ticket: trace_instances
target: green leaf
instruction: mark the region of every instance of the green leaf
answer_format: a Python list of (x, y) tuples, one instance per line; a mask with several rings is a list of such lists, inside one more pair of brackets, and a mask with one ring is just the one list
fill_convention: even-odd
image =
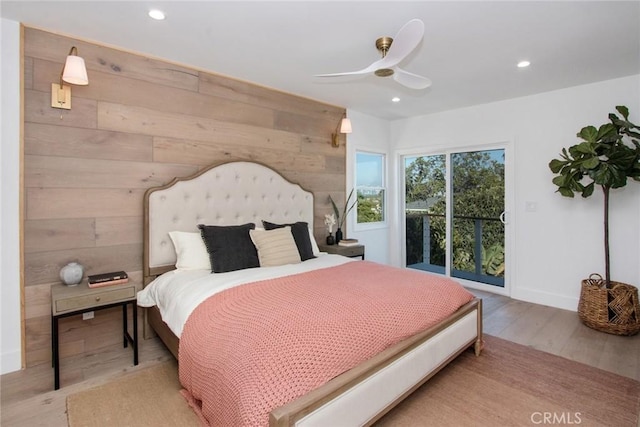
[(620, 188), (626, 186), (627, 182), (627, 176), (623, 174), (619, 177), (621, 178), (615, 182), (611, 187), (614, 188)]
[(561, 187), (565, 186), (566, 179), (567, 177), (563, 175), (559, 175), (561, 176), (557, 176), (552, 180), (553, 184), (558, 185), (556, 186)]
[(558, 190), (562, 196), (574, 198), (574, 194), (573, 191), (569, 189), (564, 187), (560, 187)]
[(582, 128), (580, 132), (576, 135), (579, 137), (585, 140), (585, 141), (595, 143), (597, 139), (598, 134), (598, 130), (593, 126), (587, 126), (583, 128)]
[(629, 120), (628, 119), (629, 112), (627, 107), (625, 106), (615, 106), (616, 110), (623, 116), (625, 120)]
[(616, 127), (613, 123), (608, 123), (602, 125), (598, 130), (596, 137), (596, 140), (600, 140), (604, 139), (608, 141), (618, 139), (618, 132)]
[(597, 185), (606, 186), (614, 188), (618, 188), (624, 186), (626, 183), (626, 177), (625, 173), (621, 171), (616, 167), (606, 163), (601, 163), (602, 167), (594, 170), (589, 173), (591, 177)]
[(594, 154), (595, 156), (595, 150), (592, 143), (587, 142), (583, 142), (575, 146), (575, 150), (580, 153), (585, 154)]
[(586, 198), (592, 195), (594, 191), (595, 185), (594, 181), (593, 183), (592, 181), (589, 185), (585, 186), (582, 192), (582, 197), (585, 198)]
[(617, 188), (624, 187), (627, 183), (627, 176), (626, 171), (616, 166), (610, 167), (610, 173), (612, 177), (612, 181), (610, 185), (611, 188)]
[(590, 171), (589, 175), (594, 181), (598, 185), (609, 185), (612, 179), (609, 169), (609, 164), (603, 163), (600, 168)]
[(636, 156), (634, 152), (626, 147), (619, 147), (609, 155), (609, 163), (617, 165), (618, 168), (624, 170), (631, 169), (636, 161)]
[(352, 188), (345, 202), (345, 204), (342, 217), (341, 222), (339, 223), (342, 228), (342, 224), (343, 225), (347, 215), (353, 209), (357, 202), (357, 199), (349, 208), (349, 203), (351, 199), (354, 192), (354, 188)]
[(333, 210), (336, 218), (336, 222), (339, 223), (340, 218), (339, 211), (336, 205), (331, 196), (332, 195), (329, 195), (329, 199), (332, 205)]
[(593, 169), (597, 167), (600, 163), (600, 161), (598, 157), (592, 157), (588, 159), (587, 159), (582, 163), (582, 167), (586, 169)]
[(574, 180), (570, 184), (570, 188), (572, 191), (581, 193), (583, 192), (585, 187), (579, 182)]
[(561, 169), (568, 162), (555, 159), (554, 159), (549, 162), (549, 166), (550, 170), (554, 173), (558, 173)]

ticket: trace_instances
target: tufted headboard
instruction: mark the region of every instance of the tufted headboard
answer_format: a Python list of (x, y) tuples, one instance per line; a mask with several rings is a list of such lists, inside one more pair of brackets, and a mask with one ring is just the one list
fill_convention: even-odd
[(306, 221), (313, 228), (314, 210), (313, 194), (288, 181), (277, 172), (266, 166), (252, 162), (238, 161), (212, 166), (190, 177), (175, 179), (166, 185), (147, 189), (144, 198), (144, 261), (143, 272), (145, 285), (158, 275), (173, 269), (176, 259), (174, 248), (168, 233), (174, 231), (198, 232), (197, 224), (217, 225), (237, 225), (252, 222), (261, 227), (262, 220), (278, 223), (292, 223), (298, 221)]

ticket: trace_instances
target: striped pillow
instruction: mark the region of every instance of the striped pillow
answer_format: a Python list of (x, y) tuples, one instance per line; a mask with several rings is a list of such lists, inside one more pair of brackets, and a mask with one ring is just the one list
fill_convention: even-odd
[(272, 230), (250, 230), (249, 234), (256, 248), (261, 267), (276, 266), (287, 264), (296, 264), (301, 262), (301, 260), (296, 243), (291, 232), (291, 227), (285, 227)]

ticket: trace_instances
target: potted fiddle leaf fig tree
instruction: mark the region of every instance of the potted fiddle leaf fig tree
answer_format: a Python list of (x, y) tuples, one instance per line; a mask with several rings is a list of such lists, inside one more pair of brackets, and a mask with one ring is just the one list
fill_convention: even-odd
[(605, 279), (598, 275), (591, 275), (589, 279), (583, 280), (578, 312), (583, 323), (595, 329), (620, 335), (632, 335), (640, 331), (640, 309), (637, 289), (630, 285), (612, 281), (610, 275), (609, 218), (609, 199), (612, 191), (626, 186), (629, 180), (640, 181), (640, 127), (629, 121), (629, 112), (626, 106), (616, 106), (617, 113), (609, 113), (609, 121), (598, 128), (594, 126), (586, 126), (576, 135), (583, 141), (567, 149), (563, 148), (559, 159), (552, 159), (548, 166), (555, 175), (552, 182), (558, 187), (557, 191), (563, 196), (573, 198), (576, 192), (584, 198), (590, 197), (598, 186), (603, 193), (604, 209), (604, 235)]

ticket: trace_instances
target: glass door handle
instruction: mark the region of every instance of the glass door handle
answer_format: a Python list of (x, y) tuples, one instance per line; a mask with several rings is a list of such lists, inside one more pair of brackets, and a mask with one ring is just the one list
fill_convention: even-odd
[(500, 215), (499, 217), (500, 221), (504, 224), (506, 224), (506, 213), (504, 210)]

